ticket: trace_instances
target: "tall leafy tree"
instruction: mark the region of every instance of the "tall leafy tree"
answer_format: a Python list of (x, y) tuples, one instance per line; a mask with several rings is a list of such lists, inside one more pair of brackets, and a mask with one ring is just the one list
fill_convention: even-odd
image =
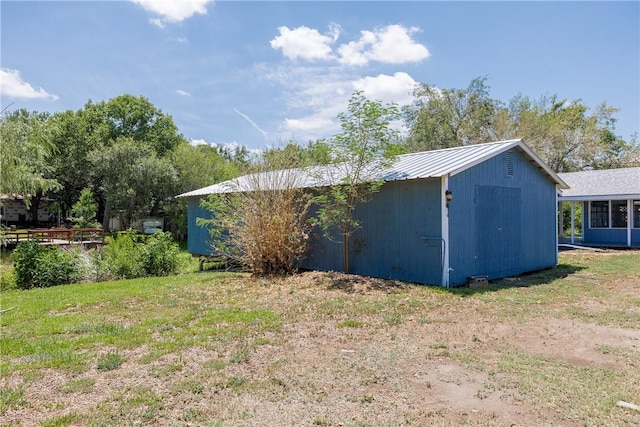
[(51, 197), (57, 200), (63, 212), (67, 212), (79, 198), (82, 190), (95, 185), (92, 180), (91, 165), (88, 156), (89, 152), (103, 145), (95, 140), (90, 131), (87, 121), (85, 111), (81, 109), (75, 112), (70, 110), (53, 114), (51, 119), (54, 125), (51, 140), (56, 152), (49, 156), (49, 163), (52, 169), (51, 173), (61, 185), (60, 189), (51, 193)]
[(96, 182), (100, 183), (100, 189), (106, 202), (105, 213), (102, 226), (107, 229), (112, 210), (118, 212), (122, 217), (125, 226), (129, 226), (136, 217), (156, 214), (167, 198), (176, 194), (177, 188), (177, 174), (169, 160), (165, 158), (160, 158), (148, 147), (139, 144), (127, 137), (118, 137), (110, 147), (98, 149), (89, 153), (89, 157)]
[(108, 145), (110, 141), (114, 141), (120, 137), (128, 137), (135, 141), (146, 144), (155, 151), (157, 155), (161, 157), (170, 152), (184, 139), (178, 132), (172, 118), (153, 105), (147, 98), (124, 94), (111, 99), (106, 102), (94, 103), (90, 101), (84, 107), (89, 131), (97, 142)]
[(51, 142), (52, 126), (49, 114), (45, 113), (31, 112), (21, 109), (0, 116), (0, 194), (18, 194), (24, 196), (25, 203), (30, 207), (32, 219), (37, 220), (37, 213), (41, 197), (46, 191), (57, 188), (59, 184), (50, 174), (50, 165), (47, 158), (56, 150)]
[(640, 147), (633, 141), (627, 142), (615, 134), (615, 120), (614, 115), (618, 110), (605, 104), (600, 105), (592, 111), (580, 100), (571, 101), (560, 99), (557, 95), (543, 96), (535, 101), (519, 94), (497, 113), (494, 120), (495, 133), (502, 139), (521, 137), (555, 172), (567, 172), (588, 169), (597, 169), (630, 166), (640, 163)]
[(326, 142), (331, 149), (334, 165), (330, 169), (337, 173), (329, 179), (333, 182), (317, 200), (318, 208), (317, 221), (327, 236), (331, 238), (333, 229), (339, 230), (339, 241), (342, 245), (344, 272), (350, 273), (350, 250), (353, 233), (360, 227), (360, 223), (354, 212), (358, 205), (369, 200), (372, 194), (379, 191), (383, 183), (379, 180), (380, 172), (390, 165), (400, 150), (398, 130), (391, 127), (392, 122), (400, 117), (399, 108), (394, 104), (387, 104), (367, 99), (360, 90), (352, 94), (346, 111), (338, 115), (342, 131)]
[[(52, 141), (56, 148), (56, 154), (50, 157), (49, 162), (53, 169), (52, 173), (62, 185), (61, 190), (51, 195), (59, 200), (63, 210), (68, 210), (78, 198), (82, 189), (88, 187), (93, 188), (99, 207), (98, 218), (106, 224), (109, 216), (106, 189), (112, 187), (103, 185), (101, 173), (88, 173), (95, 168), (89, 154), (110, 149), (120, 138), (126, 138), (143, 153), (152, 152), (157, 159), (170, 158), (172, 152), (180, 145), (187, 144), (183, 137), (177, 133), (177, 128), (170, 117), (152, 104), (148, 99), (125, 94), (103, 102), (95, 103), (88, 101), (83, 108), (77, 111), (68, 111), (55, 114), (52, 119), (55, 130), (52, 135)], [(122, 158), (122, 165), (125, 169), (136, 157)], [(143, 212), (148, 206), (148, 202), (138, 208)]]
[(414, 104), (404, 109), (405, 120), (410, 130), (407, 140), (407, 149), (412, 152), (431, 150), (493, 141), (492, 122), (497, 109), (498, 103), (489, 96), (490, 88), (487, 84), (486, 77), (479, 77), (471, 81), (466, 89), (441, 89), (433, 85), (421, 84), (414, 90)]
[[(176, 193), (183, 193), (233, 178), (239, 174), (239, 168), (237, 164), (226, 159), (217, 147), (206, 145), (193, 146), (183, 141), (173, 151), (170, 156), (171, 161), (177, 173), (179, 185)], [(187, 208), (185, 199), (172, 199), (170, 203), (165, 204), (165, 209), (171, 222), (165, 226), (170, 226), (179, 238), (186, 236), (187, 228)]]
[(327, 164), (331, 162), (331, 149), (327, 143), (321, 140), (315, 141), (310, 141), (304, 146), (298, 144), (295, 140), (291, 140), (286, 144), (280, 147), (274, 147), (264, 152), (262, 160), (266, 165), (273, 164), (282, 165), (287, 168), (306, 167), (306, 166)]

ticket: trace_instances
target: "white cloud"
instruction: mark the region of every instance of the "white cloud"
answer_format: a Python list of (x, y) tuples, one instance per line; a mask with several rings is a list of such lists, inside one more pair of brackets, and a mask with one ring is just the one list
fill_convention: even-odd
[(311, 61), (319, 59), (326, 60), (333, 58), (331, 45), (337, 40), (340, 32), (340, 27), (332, 23), (329, 29), (329, 35), (322, 34), (317, 30), (302, 26), (292, 30), (285, 26), (278, 27), (280, 35), (270, 41), (271, 47), (275, 49), (281, 49), (284, 56), (290, 59), (300, 58)]
[(295, 119), (293, 118), (285, 118), (282, 124), (283, 129), (294, 136), (299, 135), (303, 136), (304, 138), (301, 142), (323, 138), (329, 135), (327, 133), (328, 130), (337, 128), (335, 120), (329, 117), (325, 117), (322, 112)]
[(429, 57), (430, 53), (426, 47), (412, 39), (412, 34), (420, 30), (415, 27), (408, 28), (395, 24), (373, 31), (361, 31), (361, 36), (359, 40), (350, 42), (339, 47), (338, 52), (340, 57), (339, 61), (343, 64), (353, 66), (360, 66), (368, 64), (371, 60), (383, 63), (398, 64), (410, 62), (418, 62)]
[(301, 26), (294, 29), (284, 26), (278, 28), (280, 35), (270, 41), (271, 47), (275, 49), (281, 49), (284, 56), (293, 60), (298, 58), (309, 61), (322, 60), (337, 60), (340, 64), (348, 66), (363, 66), (373, 61), (390, 64), (398, 64), (422, 61), (430, 56), (429, 50), (423, 45), (415, 41), (412, 37), (414, 33), (421, 31), (416, 27), (406, 27), (396, 24), (380, 28), (372, 31), (366, 30), (361, 31), (359, 39), (340, 45), (337, 49), (337, 56), (334, 52), (333, 47), (343, 31), (339, 24), (331, 22), (327, 34), (320, 33), (317, 29)]
[[(336, 115), (346, 110), (350, 96), (354, 90), (361, 90), (367, 98), (388, 103), (394, 102), (401, 106), (413, 103), (412, 93), (417, 83), (407, 72), (396, 71), (392, 74), (367, 75), (365, 66), (374, 62), (392, 64), (417, 62), (429, 57), (429, 49), (412, 38), (419, 28), (391, 25), (371, 31), (362, 31), (358, 40), (343, 44), (337, 47), (336, 43), (343, 32), (339, 25), (331, 22), (328, 32), (323, 34), (314, 29), (306, 27), (291, 28), (279, 27), (280, 35), (270, 41), (273, 49), (281, 49), (284, 57), (289, 59), (318, 60), (332, 61), (334, 65), (328, 67), (326, 62), (303, 65), (289, 62), (280, 64), (277, 68), (269, 68), (263, 64), (256, 68), (256, 74), (268, 80), (282, 88), (281, 96), (286, 100), (287, 108), (278, 130), (283, 135), (288, 135), (300, 142), (330, 137), (340, 132), (340, 125)], [(392, 127), (400, 129), (403, 122), (393, 123)]]
[(177, 94), (184, 97), (189, 97), (193, 96), (189, 92), (179, 89), (177, 91), (176, 89), (176, 94)]
[(27, 82), (23, 81), (18, 70), (14, 70), (2, 68), (0, 71), (0, 92), (2, 95), (14, 98), (31, 99), (47, 99), (57, 100), (58, 96), (47, 92), (47, 91), (42, 88), (35, 89), (32, 85)]
[(160, 28), (164, 28), (165, 26), (164, 22), (159, 18), (150, 18), (149, 21), (151, 24)]
[[(261, 66), (256, 72), (282, 88), (282, 95), (287, 103), (287, 110), (279, 128), (280, 133), (301, 142), (330, 137), (340, 132), (340, 125), (337, 119), (338, 114), (345, 111), (350, 97), (354, 90), (361, 90), (368, 99), (379, 100), (385, 103), (394, 102), (401, 106), (413, 103), (412, 92), (417, 83), (407, 72), (397, 72), (392, 75), (380, 74), (376, 76), (361, 76), (356, 69), (340, 67), (327, 67), (293, 66), (286, 64), (271, 70)], [(402, 122), (392, 124), (393, 128), (401, 129)]]
[(340, 127), (335, 119), (338, 113), (344, 110), (353, 87), (354, 77), (341, 67), (325, 67), (291, 66), (291, 64), (284, 64), (274, 69), (269, 69), (264, 66), (256, 68), (256, 74), (282, 88), (281, 95), (286, 103), (285, 117), (279, 125), (280, 139), (285, 140), (294, 139), (299, 142), (304, 142), (330, 136), (339, 131)]
[(151, 23), (162, 28), (166, 22), (173, 23), (181, 22), (191, 17), (196, 14), (201, 14), (203, 15), (207, 13), (207, 5), (213, 0), (130, 0), (134, 3), (139, 5), (148, 11), (160, 16), (160, 18), (154, 18), (150, 20)]
[(354, 89), (363, 91), (364, 95), (368, 98), (378, 100), (387, 103), (395, 102), (401, 106), (411, 104), (413, 100), (412, 92), (418, 83), (411, 76), (404, 72), (396, 72), (392, 76), (383, 74), (373, 77), (368, 76), (355, 81), (353, 84)]
[(218, 145), (215, 143), (210, 143), (203, 139), (198, 139), (192, 138), (194, 139), (190, 139), (189, 144), (193, 146), (205, 145), (209, 145), (215, 147)]

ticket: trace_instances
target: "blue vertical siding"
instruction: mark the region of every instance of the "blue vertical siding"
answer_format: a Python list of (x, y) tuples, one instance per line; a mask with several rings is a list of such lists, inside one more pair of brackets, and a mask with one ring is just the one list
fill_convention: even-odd
[[(586, 245), (607, 246), (607, 245), (616, 246), (627, 246), (627, 228), (591, 228), (590, 221), (589, 206), (589, 202), (585, 201), (583, 204), (583, 238), (582, 243)], [(634, 247), (640, 247), (640, 229), (632, 229), (631, 238), (631, 245)]]
[(584, 237), (583, 242), (584, 244), (601, 245), (612, 245), (616, 246), (621, 245), (627, 246), (627, 228), (594, 228), (586, 227), (584, 231)]
[[(449, 178), (449, 188), (454, 194), (449, 208), (450, 246), (450, 281), (452, 285), (463, 284), (473, 275), (486, 275), (493, 279), (553, 266), (557, 260), (555, 203), (556, 199), (556, 188), (554, 183), (523, 155), (515, 149), (511, 154), (503, 153)], [(511, 156), (512, 165), (508, 165), (508, 156)]]
[[(408, 181), (396, 181), (387, 183), (365, 204), (360, 205), (355, 214), (361, 220), (362, 228), (355, 232), (351, 255), (351, 272), (355, 274), (420, 283), (438, 285), (442, 284), (441, 271), (442, 255), (440, 245), (433, 241), (425, 242), (424, 237), (441, 237), (440, 200), (440, 179), (421, 179)], [(312, 240), (309, 255), (303, 262), (302, 268), (343, 271), (342, 243), (330, 242), (319, 233)]]
[(197, 218), (210, 218), (211, 216), (210, 212), (200, 206), (200, 198), (190, 198), (187, 200), (188, 214), (188, 252), (195, 255), (208, 255), (212, 253), (212, 249), (209, 245), (210, 237), (207, 229), (199, 226), (195, 223)]
[[(525, 156), (515, 149), (510, 154), (502, 153), (450, 178), (448, 188), (454, 193), (449, 208), (443, 208), (443, 197), (440, 178), (388, 182), (366, 203), (359, 206), (355, 214), (363, 226), (355, 232), (351, 255), (351, 272), (360, 275), (442, 286), (443, 245), (442, 240), (442, 208), (448, 216), (449, 236), (450, 284), (455, 285), (464, 284), (472, 275), (486, 275), (493, 279), (553, 266), (557, 263), (556, 228), (556, 187), (554, 182)], [(343, 271), (342, 244), (328, 240), (319, 229), (312, 233), (308, 254), (301, 264), (302, 268), (330, 271)], [(188, 251), (195, 254), (211, 254), (208, 231), (196, 225), (196, 217), (209, 217), (209, 213), (199, 206), (199, 198), (188, 199)]]

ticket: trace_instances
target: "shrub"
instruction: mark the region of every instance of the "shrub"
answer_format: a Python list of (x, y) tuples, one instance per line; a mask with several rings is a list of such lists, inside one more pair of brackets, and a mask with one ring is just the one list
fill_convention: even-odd
[(17, 287), (21, 289), (30, 289), (36, 287), (47, 287), (77, 282), (80, 277), (80, 268), (77, 255), (74, 253), (54, 248), (46, 248), (40, 245), (36, 242), (23, 242), (18, 245), (14, 251), (12, 257), (14, 266), (15, 282)]
[(152, 236), (148, 237), (146, 242), (142, 248), (141, 255), (142, 267), (146, 275), (155, 276), (165, 276), (173, 273), (177, 270), (179, 263), (179, 247), (173, 240), (170, 232), (155, 232)]
[(66, 284), (74, 283), (80, 280), (81, 276), (77, 254), (69, 251), (57, 249), (46, 249), (38, 259), (36, 271), (36, 276), (37, 286), (42, 287), (48, 287)]
[(81, 256), (84, 265), (83, 274), (83, 281), (88, 282), (98, 282), (112, 280), (113, 278), (106, 260), (101, 250), (95, 249), (90, 249), (90, 250), (82, 253)]
[(263, 276), (292, 273), (297, 270), (307, 251), (311, 226), (307, 216), (312, 200), (310, 194), (300, 188), (304, 175), (297, 170), (289, 169), (278, 171), (247, 175), (246, 186), (239, 186), (233, 194), (214, 194), (201, 202), (201, 207), (211, 212), (210, 219), (198, 218), (196, 224), (209, 228), (213, 249), (218, 253), (250, 269), (256, 275)]
[(29, 289), (36, 286), (37, 260), (44, 251), (46, 249), (36, 242), (23, 242), (17, 245), (12, 255), (16, 285), (19, 289)]
[(119, 233), (112, 237), (110, 236), (105, 239), (104, 255), (108, 270), (116, 277), (122, 279), (139, 277), (143, 276), (143, 272), (141, 258), (141, 253), (139, 245), (136, 241), (136, 233), (132, 231), (128, 231), (123, 233)]
[(157, 232), (153, 235), (147, 237), (145, 241), (140, 241), (141, 237), (134, 232), (129, 231), (106, 239), (106, 244), (104, 248), (105, 262), (109, 271), (118, 278), (133, 278), (147, 276), (162, 276), (175, 273), (179, 265), (179, 247), (173, 240), (169, 232)]

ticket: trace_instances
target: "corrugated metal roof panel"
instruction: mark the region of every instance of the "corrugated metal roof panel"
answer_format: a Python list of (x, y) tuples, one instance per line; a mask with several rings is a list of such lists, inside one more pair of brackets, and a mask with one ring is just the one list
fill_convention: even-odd
[[(518, 146), (548, 175), (562, 187), (566, 187), (565, 183), (554, 173), (520, 140), (512, 140), (465, 146), (408, 154), (398, 156), (394, 164), (390, 167), (385, 169), (372, 167), (368, 174), (370, 181), (379, 180), (390, 181), (426, 178), (436, 178), (448, 175), (454, 175), (498, 154)], [(333, 165), (329, 166), (319, 166), (303, 169), (294, 169), (246, 175), (235, 179), (179, 195), (178, 197), (193, 197), (211, 194), (268, 189), (283, 189), (283, 184), (292, 185), (297, 188), (308, 188), (334, 185), (340, 183), (347, 174), (348, 165)]]
[(571, 188), (563, 190), (560, 199), (569, 198), (588, 198), (624, 196), (633, 197), (640, 197), (640, 167), (633, 168), (625, 168), (564, 173), (558, 174)]
[(389, 181), (401, 179), (413, 179), (433, 177), (440, 177), (449, 174), (454, 174), (520, 144), (520, 140), (511, 140), (498, 142), (465, 146), (408, 154), (399, 156), (396, 162), (386, 175), (385, 180)]

